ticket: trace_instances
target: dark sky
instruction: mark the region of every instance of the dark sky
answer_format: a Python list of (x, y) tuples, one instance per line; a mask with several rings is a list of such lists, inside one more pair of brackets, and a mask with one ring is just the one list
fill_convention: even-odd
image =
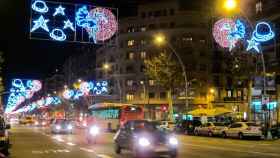
[[(29, 20), (30, 0), (0, 0), (0, 51), (5, 52), (5, 62), (3, 75), (7, 81), (14, 77), (25, 78), (37, 78), (41, 79), (51, 75), (51, 74), (56, 68), (60, 68), (65, 60), (71, 55), (81, 53), (80, 47), (86, 47), (91, 45), (87, 45), (76, 43), (59, 42), (47, 41), (38, 41), (29, 39)], [(133, 14), (135, 11), (135, 0), (52, 0), (55, 1), (59, 1), (75, 3), (86, 3), (99, 6), (115, 7), (119, 9), (120, 17), (122, 17)]]

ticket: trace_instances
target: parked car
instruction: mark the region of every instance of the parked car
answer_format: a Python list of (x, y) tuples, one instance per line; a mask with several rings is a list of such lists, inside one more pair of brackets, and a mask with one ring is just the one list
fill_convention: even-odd
[(161, 121), (159, 127), (163, 129), (165, 129), (169, 131), (174, 131), (175, 127), (175, 123), (171, 121)]
[(162, 156), (169, 156), (173, 158), (177, 157), (177, 149), (178, 141), (175, 136), (168, 132), (159, 128), (157, 124), (153, 122), (145, 120), (135, 120), (133, 121), (127, 121), (121, 129), (117, 132), (114, 138), (115, 144), (115, 153), (120, 154), (123, 149), (132, 151), (133, 157)]
[(177, 122), (177, 123), (175, 127), (175, 132), (180, 133), (182, 133), (190, 135), (194, 134), (194, 131), (195, 127), (201, 126), (201, 121), (197, 120), (184, 120)]
[(272, 126), (273, 127), (269, 130), (271, 130), (271, 135), (272, 133), (273, 138), (280, 138), (280, 125), (276, 125)]
[(51, 129), (51, 133), (57, 134), (60, 133), (64, 133), (69, 134), (73, 133), (73, 127), (74, 129), (72, 122), (68, 120), (64, 119), (57, 119), (53, 121), (50, 127)]
[(207, 123), (203, 125), (196, 127), (195, 126), (194, 134), (197, 135), (204, 135), (212, 137), (213, 136), (222, 135), (222, 133), (225, 129), (226, 127), (225, 123), (219, 122), (211, 122)]
[(0, 153), (1, 153), (7, 156), (9, 155), (9, 149), (11, 145), (10, 146), (9, 136), (9, 132), (6, 130), (10, 129), (10, 125), (5, 123), (4, 119), (2, 118), (0, 118)]
[(245, 137), (256, 137), (260, 139), (263, 135), (261, 128), (262, 127), (253, 122), (237, 122), (232, 124), (223, 131), (222, 130), (222, 135), (225, 139), (225, 137), (230, 137), (242, 139)]

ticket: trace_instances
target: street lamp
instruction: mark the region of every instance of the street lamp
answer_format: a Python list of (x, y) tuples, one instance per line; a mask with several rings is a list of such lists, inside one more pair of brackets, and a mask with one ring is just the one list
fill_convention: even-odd
[(186, 111), (188, 111), (188, 104), (189, 106), (188, 99), (188, 81), (186, 71), (185, 65), (182, 60), (180, 56), (176, 51), (172, 45), (167, 41), (166, 37), (162, 34), (158, 34), (154, 36), (154, 43), (158, 45), (164, 45), (164, 44), (168, 46), (174, 54), (178, 60), (180, 65), (182, 69), (185, 82), (185, 101)]
[(78, 82), (81, 83), (83, 81), (80, 79), (78, 79)]
[(237, 5), (237, 4), (236, 0), (225, 0), (224, 3), (224, 8), (229, 11), (231, 11), (235, 9), (236, 9)]
[(214, 94), (215, 93), (215, 89), (213, 88), (211, 88), (210, 91), (211, 94)]
[(107, 70), (111, 67), (110, 66), (108, 63), (104, 63), (103, 65), (103, 69), (106, 70)]

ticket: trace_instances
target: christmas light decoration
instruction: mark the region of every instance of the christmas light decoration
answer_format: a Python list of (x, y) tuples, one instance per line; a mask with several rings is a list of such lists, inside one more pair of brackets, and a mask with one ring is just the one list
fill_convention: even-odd
[(73, 31), (75, 31), (74, 27), (72, 22), (68, 19), (69, 20), (64, 21), (64, 25), (63, 29), (67, 29), (68, 28), (72, 30)]
[(48, 7), (44, 1), (42, 0), (35, 0), (32, 5), (33, 6), (31, 6), (34, 11), (41, 13), (47, 13), (49, 9), (48, 8)]
[(247, 40), (248, 44), (247, 48), (246, 50), (248, 51), (252, 49), (259, 53), (260, 52), (259, 45), (264, 42), (266, 42), (273, 39), (275, 37), (275, 33), (272, 30), (271, 26), (266, 22), (258, 22), (256, 26), (254, 32), (253, 30), (252, 38), (249, 40)]
[(74, 96), (74, 91), (72, 90), (67, 89), (67, 91), (66, 89), (63, 93), (63, 97), (66, 99), (72, 99), (70, 98)]
[(64, 32), (62, 31), (64, 30), (59, 29), (55, 28), (57, 29), (53, 29), (50, 34), (50, 37), (55, 40), (58, 41), (65, 41), (66, 40), (66, 36)]
[(65, 8), (60, 5), (58, 5), (60, 6), (54, 9), (56, 10), (55, 13), (52, 15), (55, 16), (60, 15), (65, 16), (65, 11), (64, 13)]
[(46, 31), (49, 32), (49, 28), (48, 28), (47, 24), (49, 21), (50, 20), (46, 19), (41, 15), (38, 19), (33, 21), (34, 24), (36, 24), (32, 27), (31, 32), (33, 32), (38, 29), (41, 28)]

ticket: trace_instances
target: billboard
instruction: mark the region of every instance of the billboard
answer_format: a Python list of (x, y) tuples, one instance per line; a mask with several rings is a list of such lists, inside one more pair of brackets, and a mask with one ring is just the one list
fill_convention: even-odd
[(30, 39), (50, 40), (55, 41), (63, 41), (84, 43), (88, 43), (101, 44), (106, 41), (116, 36), (117, 31), (118, 27), (118, 22), (117, 18), (118, 10), (114, 8), (107, 8), (95, 6), (84, 4), (78, 4), (58, 2), (52, 2), (41, 0), (31, 0), (30, 32)]

